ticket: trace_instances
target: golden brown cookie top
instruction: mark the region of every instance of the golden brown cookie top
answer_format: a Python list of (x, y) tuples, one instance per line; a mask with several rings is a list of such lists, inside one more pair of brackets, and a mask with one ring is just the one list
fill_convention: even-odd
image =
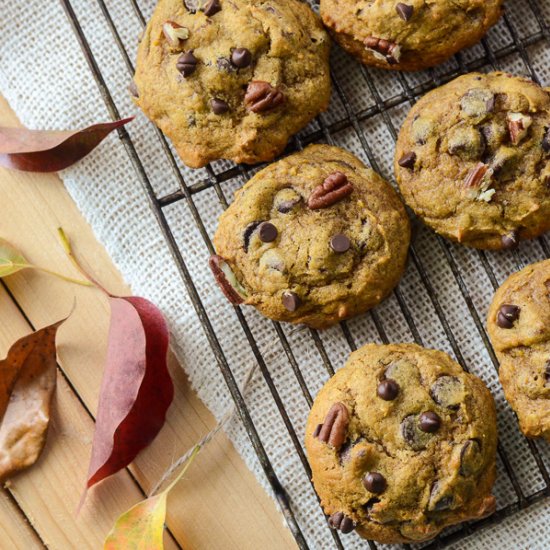
[(319, 20), (308, 6), (296, 0), (211, 0), (204, 2), (173, 0), (160, 0), (148, 25), (139, 47), (135, 79), (136, 103), (172, 140), (184, 162), (192, 167), (200, 167), (212, 160), (223, 158), (248, 163), (270, 160), (283, 150), (289, 138), (321, 111), (327, 108), (330, 95), (330, 79), (328, 65), (330, 41)]
[(272, 164), (255, 175), (236, 195), (234, 201), (220, 219), (214, 242), (219, 259), (213, 261), (226, 270), (227, 277), (221, 277), (218, 270), (218, 280), (232, 281), (244, 302), (255, 306), (265, 315), (271, 318), (322, 327), (365, 311), (382, 300), (400, 279), (405, 263), (410, 235), (409, 222), (402, 204), (391, 186), (351, 154), (341, 149), (324, 145), (315, 145)]
[(444, 353), (409, 344), (378, 345), (369, 344), (352, 353), (346, 365), (327, 382), (316, 398), (306, 425), (306, 446), (313, 473), (313, 481), (330, 523), (344, 532), (356, 528), (361, 536), (387, 543), (419, 541), (431, 538), (448, 525), (489, 514), (494, 510), (495, 502), (490, 493), (495, 478), (496, 432), (496, 416), (493, 398), (481, 380), (465, 372)]
[(459, 0), (451, 2), (447, 0), (406, 0), (402, 2), (390, 0), (321, 0), (321, 16), (339, 43), (351, 53), (357, 56), (366, 64), (388, 69), (407, 70), (419, 70), (442, 62), (461, 49), (476, 43), (498, 19), (502, 12), (502, 0)]
[(550, 440), (550, 259), (526, 267), (508, 278), (496, 292), (488, 316), (488, 330), (495, 351), (500, 361), (499, 375), (506, 397), (517, 414), (522, 431), (529, 437), (544, 437)]
[(395, 173), (405, 201), (423, 221), (443, 236), (472, 247), (489, 249), (512, 248), (522, 239), (533, 238), (550, 229), (550, 94), (531, 81), (504, 73), (477, 74), (473, 73), (461, 77), (425, 95), (411, 110), (400, 131), (395, 157)]

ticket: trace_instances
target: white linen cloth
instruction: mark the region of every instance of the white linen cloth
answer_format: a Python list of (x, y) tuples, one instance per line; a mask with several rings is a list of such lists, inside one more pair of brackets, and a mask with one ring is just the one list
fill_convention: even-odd
[[(175, 347), (199, 396), (219, 419), (232, 402), (204, 333), (130, 161), (120, 141), (113, 135), (85, 160), (60, 174), (70, 193), (134, 291), (158, 304), (170, 321)], [(0, 11), (0, 89), (25, 125), (32, 128), (70, 129), (109, 119), (106, 107), (60, 3), (41, 0), (3, 0)], [(545, 485), (514, 417), (504, 399), (496, 373), (440, 247), (429, 229), (419, 228), (415, 245), (468, 367), (488, 384), (497, 401), (500, 439), (525, 494), (531, 494)], [(151, 125), (132, 104), (126, 91), (130, 77), (96, 0), (73, 0), (73, 6), (103, 75), (122, 116), (139, 115), (127, 128), (159, 197), (177, 190), (177, 184)], [(263, 378), (258, 373), (246, 397), (254, 421), (274, 467), (287, 492), (310, 547), (320, 549), (331, 548), (331, 538), (309, 482)], [(208, 253), (184, 200), (163, 209), (231, 366), (239, 380), (255, 361), (231, 306), (219, 292), (207, 267)], [(271, 323), (252, 310), (244, 312), (301, 442), (308, 408)], [(547, 501), (511, 518), (503, 524), (455, 544), (455, 548), (541, 549), (550, 547), (550, 514)], [(453, 352), (415, 265), (411, 262), (399, 288), (425, 346)], [(451, 250), (483, 323), (494, 291), (476, 252), (452, 245)], [(334, 47), (331, 66), (355, 112), (376, 105), (357, 62)], [(312, 395), (316, 394), (328, 376), (309, 332), (284, 327)], [(392, 167), (393, 139), (380, 115), (359, 123), (384, 177), (393, 181)], [(106, 4), (133, 61), (141, 26), (129, 0), (107, 0)], [(391, 342), (414, 340), (394, 294), (376, 310)], [(526, 0), (508, 0), (507, 15), (521, 37), (541, 32)], [(264, 487), (270, 489), (241, 423), (235, 420), (228, 430), (229, 437)], [(334, 367), (341, 368), (350, 350), (339, 326), (320, 334)], [(211, 237), (222, 206), (213, 188), (193, 196)], [(550, 41), (540, 40), (526, 51), (542, 83), (550, 86)], [(356, 344), (380, 340), (369, 314), (348, 322)], [(397, 74), (370, 70), (383, 100), (403, 91)], [(489, 253), (488, 257), (499, 283), (518, 268), (512, 253)], [(509, 480), (499, 460), (499, 477), (495, 490), (500, 508), (516, 500)], [(335, 142), (367, 160), (355, 130), (349, 129), (332, 134)], [(504, 20), (489, 33), (488, 43), (496, 50), (513, 42)], [(517, 258), (525, 264), (545, 258), (538, 241), (521, 245)], [(346, 116), (342, 101), (335, 89), (330, 110), (321, 117), (327, 125)], [(527, 72), (521, 56), (516, 53), (500, 61), (500, 67), (513, 72)], [(207, 171), (182, 168), (187, 184), (206, 179)], [(389, 112), (397, 128), (409, 108), (404, 102)], [(228, 200), (244, 180), (236, 178), (220, 185)], [(431, 82), (430, 73), (404, 74), (410, 85)], [(346, 548), (366, 547), (355, 534), (342, 537)], [(466, 63), (483, 57), (482, 45), (463, 53)], [(537, 442), (546, 464), (550, 469), (550, 445)], [(147, 18), (153, 12), (154, 0), (138, 1)], [(436, 69), (436, 75), (444, 75), (457, 67), (454, 60)], [(550, 7), (546, 0), (537, 1), (549, 25)], [(304, 136), (320, 126), (315, 122), (302, 132)], [(218, 172), (231, 163), (217, 162), (213, 168)]]

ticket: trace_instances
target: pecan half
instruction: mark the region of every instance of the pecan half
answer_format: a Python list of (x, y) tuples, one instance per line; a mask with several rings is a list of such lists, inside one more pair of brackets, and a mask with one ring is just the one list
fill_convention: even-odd
[(338, 402), (333, 404), (327, 414), (320, 431), (318, 437), (319, 440), (337, 449), (341, 447), (345, 440), (347, 435), (347, 430), (349, 422), (349, 413), (347, 407), (342, 403)]
[(489, 170), (489, 166), (481, 162), (479, 162), (469, 173), (466, 178), (463, 185), (467, 188), (479, 187), (481, 184), (483, 179)]
[(530, 116), (519, 113), (508, 113), (507, 117), (507, 121), (508, 129), (510, 137), (512, 144), (517, 145), (524, 139), (528, 132), (529, 127), (532, 125), (532, 119)]
[(312, 210), (324, 208), (331, 206), (337, 202), (350, 195), (353, 191), (353, 184), (349, 182), (347, 176), (341, 172), (337, 171), (328, 176), (321, 185), (317, 186), (312, 192), (308, 199), (307, 205)]
[(246, 109), (253, 112), (258, 113), (264, 112), (275, 108), (283, 103), (285, 99), (284, 95), (279, 89), (264, 81), (251, 81), (248, 85), (244, 101)]
[(388, 41), (389, 40), (373, 37), (368, 37), (364, 42), (366, 49), (371, 50), (377, 58), (384, 60), (391, 65), (397, 64), (400, 60), (401, 56), (401, 47), (396, 43)]
[(219, 255), (212, 255), (209, 261), (209, 266), (217, 282), (225, 296), (234, 305), (243, 304), (244, 300), (241, 294), (246, 296), (246, 292), (237, 280), (234, 273), (226, 262)]

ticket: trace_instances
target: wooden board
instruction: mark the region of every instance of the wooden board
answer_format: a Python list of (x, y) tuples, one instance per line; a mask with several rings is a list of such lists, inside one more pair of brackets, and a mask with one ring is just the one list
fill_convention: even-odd
[[(4, 356), (12, 341), (24, 334), (58, 320), (67, 314), (76, 300), (76, 311), (59, 332), (59, 373), (53, 420), (45, 451), (38, 464), (11, 480), (0, 495), (0, 540), (11, 548), (31, 549), (46, 545), (51, 549), (98, 548), (119, 514), (144, 497), (168, 465), (215, 425), (214, 418), (191, 390), (181, 367), (171, 357), (170, 364), (176, 387), (176, 395), (165, 426), (153, 444), (141, 454), (131, 467), (102, 483), (95, 489), (77, 518), (75, 513), (85, 481), (107, 337), (109, 310), (106, 300), (98, 290), (68, 284), (43, 274), (27, 271), (8, 277), (0, 289), (0, 355)], [(207, 549), (273, 549), (294, 548), (295, 544), (272, 500), (267, 496), (226, 437), (222, 432), (198, 457), (185, 478), (169, 498), (166, 548)], [(0, 169), (0, 235), (22, 249), (30, 262), (73, 276), (79, 276), (66, 257), (57, 239), (57, 227), (62, 226), (70, 236), (80, 259), (112, 293), (128, 294), (129, 290), (56, 175), (26, 174)], [(6, 102), (0, 96), (0, 125), (15, 126), (18, 122)]]

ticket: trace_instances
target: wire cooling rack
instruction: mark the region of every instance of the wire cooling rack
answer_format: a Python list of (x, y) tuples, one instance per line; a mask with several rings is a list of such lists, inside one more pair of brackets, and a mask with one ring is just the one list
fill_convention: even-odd
[[(447, 70), (435, 69), (427, 72), (430, 79), (414, 83), (403, 73), (395, 73), (398, 91), (387, 96), (379, 86), (376, 72), (360, 66), (360, 74), (375, 103), (362, 109), (352, 103), (342, 79), (332, 75), (333, 91), (341, 105), (340, 114), (328, 122), (320, 116), (311, 130), (295, 137), (286, 152), (298, 150), (310, 143), (320, 141), (332, 144), (334, 135), (344, 130), (352, 130), (373, 170), (379, 171), (378, 161), (363, 126), (372, 118), (381, 117), (392, 139), (396, 140), (397, 130), (391, 115), (391, 109), (402, 107), (406, 109), (423, 93), (452, 79), (460, 74), (479, 69), (499, 70), (506, 59), (513, 55), (520, 61), (525, 73), (539, 82), (531, 51), (536, 46), (550, 47), (550, 27), (545, 23), (540, 0), (522, 0), (532, 22), (527, 32), (506, 14), (500, 24), (509, 38), (496, 47), (485, 38), (474, 54), (467, 52), (457, 54)], [(222, 184), (236, 177), (248, 179), (250, 168), (231, 164), (219, 172), (211, 165), (206, 167), (207, 178), (189, 185), (165, 137), (155, 128), (163, 150), (179, 185), (176, 191), (166, 194), (157, 193), (148, 176), (142, 159), (126, 130), (122, 128), (118, 132), (141, 183), (177, 266), (255, 452), (299, 548), (310, 548), (286, 492), (275, 471), (237, 383), (230, 363), (220, 344), (220, 339), (213, 326), (167, 218), (165, 208), (179, 201), (186, 201), (197, 229), (210, 253), (214, 252), (205, 224), (195, 203), (195, 195), (212, 188), (225, 208), (227, 204)], [(550, 496), (550, 475), (537, 443), (526, 439), (528, 452), (544, 485), (536, 491), (526, 491), (501, 442), (498, 448), (500, 475), (507, 478), (513, 490), (514, 499), (490, 517), (446, 530), (432, 542), (413, 546), (417, 548), (441, 548), (470, 535), (479, 529), (496, 523)], [(274, 400), (303, 467), (305, 484), (311, 479), (311, 472), (301, 442), (302, 437), (296, 432), (251, 329), (242, 311), (237, 307), (235, 311), (247, 341)], [(498, 364), (484, 328), (484, 324), (460, 267), (455, 249), (442, 238), (435, 237), (434, 241), (445, 259), (469, 312), (473, 324), (487, 351), (494, 368), (498, 370)], [(415, 244), (410, 251), (412, 265), (419, 276), (455, 357), (464, 369), (468, 370), (464, 355)], [(69, 19), (110, 115), (114, 119), (121, 118), (111, 91), (108, 87), (79, 20), (69, 0), (60, 0)], [(310, 407), (313, 400), (295, 353), (282, 326), (274, 322), (274, 329), (307, 403)], [(133, 76), (134, 68), (119, 31), (104, 0), (96, 0), (115, 41), (128, 71), (128, 81)], [(421, 334), (402, 292), (397, 288), (394, 295), (415, 341), (422, 346)], [(334, 368), (322, 337), (314, 330), (309, 330), (311, 338), (328, 374), (333, 376)], [(498, 280), (488, 254), (478, 250), (479, 260), (493, 288), (499, 288)], [(369, 314), (381, 342), (389, 342), (386, 328), (375, 308)], [(341, 330), (352, 351), (357, 347), (347, 322), (341, 322)], [(137, 0), (127, 0), (143, 27), (146, 22)], [(333, 545), (341, 550), (345, 547), (338, 533), (331, 530)], [(550, 250), (546, 239), (540, 238), (538, 242), (545, 257), (550, 258)], [(514, 252), (515, 267), (520, 268), (524, 264), (518, 253)], [(378, 546), (371, 541), (365, 541), (365, 545), (375, 550)]]

